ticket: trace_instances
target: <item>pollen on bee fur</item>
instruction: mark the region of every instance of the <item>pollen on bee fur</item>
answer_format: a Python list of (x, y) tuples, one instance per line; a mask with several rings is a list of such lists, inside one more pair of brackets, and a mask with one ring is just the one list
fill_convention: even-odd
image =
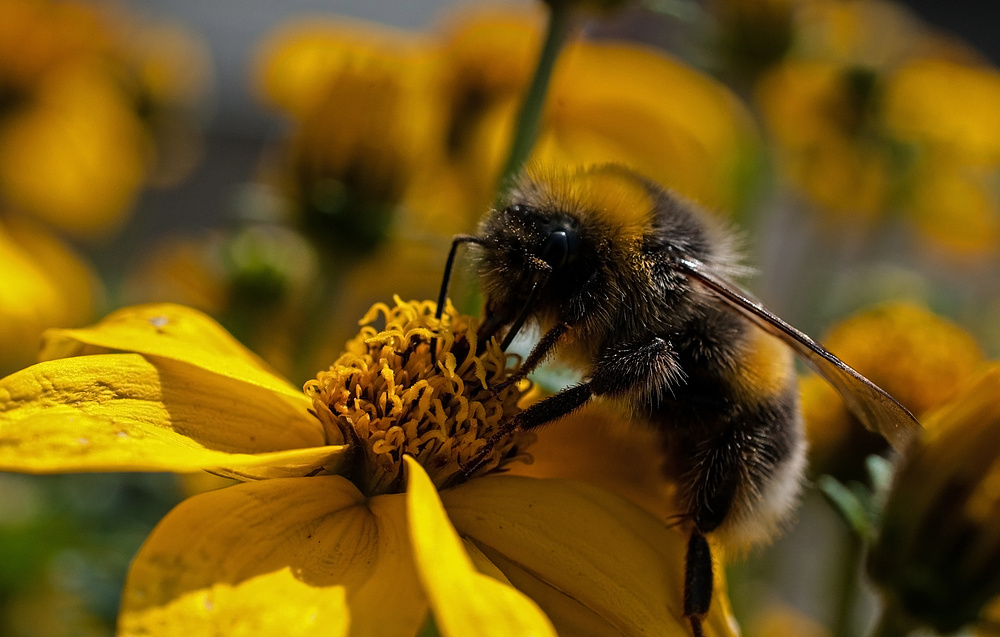
[[(493, 340), (477, 355), (476, 318), (458, 314), (450, 302), (438, 326), (433, 301), (404, 302), (396, 296), (394, 308), (384, 303), (375, 304), (362, 320), (360, 333), (347, 344), (345, 352), (330, 367), (305, 384), (304, 391), (312, 398), (315, 411), (332, 437), (342, 438), (356, 447), (351, 478), (362, 492), (372, 495), (402, 491), (402, 456), (407, 453), (421, 463), (438, 488), (460, 478), (500, 425), (516, 415), (527, 384), (512, 385), (495, 394), (490, 390), (508, 375), (507, 357)], [(524, 449), (535, 436), (516, 432), (492, 450), (488, 459), (476, 469), (476, 474), (492, 471), (516, 459), (527, 459)], [(438, 349), (435, 357), (431, 355), (430, 344), (436, 334)], [(381, 330), (373, 326), (381, 316), (385, 324)]]

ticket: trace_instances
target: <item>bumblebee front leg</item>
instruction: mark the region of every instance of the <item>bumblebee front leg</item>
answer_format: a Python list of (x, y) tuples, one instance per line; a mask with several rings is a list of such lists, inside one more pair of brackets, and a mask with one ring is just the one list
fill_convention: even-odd
[(491, 451), (515, 430), (527, 431), (551, 422), (567, 414), (584, 405), (594, 393), (590, 381), (563, 390), (530, 406), (516, 416), (502, 423), (500, 429), (490, 437), (477, 455), (464, 469), (462, 473), (466, 478), (474, 473), (485, 461)]
[(491, 388), (494, 394), (497, 394), (513, 384), (527, 377), (548, 356), (565, 333), (571, 328), (567, 322), (561, 322), (549, 330), (534, 347), (521, 365), (503, 381)]
[[(554, 421), (583, 406), (592, 396), (601, 395), (612, 396), (628, 392), (637, 385), (648, 388), (657, 394), (679, 374), (675, 356), (668, 342), (661, 338), (655, 337), (646, 342), (621, 347), (609, 352), (602, 357), (589, 380), (561, 391), (532, 405), (503, 424), (463, 472), (468, 477), (480, 467), (494, 447), (515, 430), (528, 431)], [(544, 348), (541, 343), (535, 348), (545, 354), (570, 325), (561, 323), (548, 332), (542, 339), (548, 343)]]

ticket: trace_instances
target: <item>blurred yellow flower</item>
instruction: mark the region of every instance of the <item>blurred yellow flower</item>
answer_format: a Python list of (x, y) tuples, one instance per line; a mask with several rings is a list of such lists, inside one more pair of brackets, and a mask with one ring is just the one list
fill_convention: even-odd
[(44, 330), (53, 326), (69, 326), (82, 324), (91, 318), (103, 295), (103, 288), (87, 264), (65, 243), (50, 233), (24, 220), (0, 221), (0, 269), (4, 282), (0, 287), (0, 371), (7, 373), (36, 360), (39, 339)]
[[(242, 484), (193, 496), (169, 513), (138, 552), (127, 581), (119, 623), (120, 634), (198, 635), (279, 633), (293, 635), (418, 635), (431, 616), (441, 635), (629, 635), (688, 635), (688, 624), (681, 614), (685, 536), (636, 506), (603, 490), (566, 481), (492, 475), (463, 480), (460, 467), (476, 455), (501, 419), (515, 414), (522, 389), (509, 387), (495, 396), (487, 386), (507, 374), (506, 359), (494, 341), (477, 357), (474, 319), (450, 313), (439, 339), (438, 363), (432, 366), (428, 342), (436, 326), (433, 303), (401, 303), (375, 307), (365, 321), (386, 317), (383, 331), (366, 326), (337, 362), (298, 392), (207, 317), (182, 306), (153, 305), (122, 309), (91, 328), (50, 332), (39, 364), (0, 380), (0, 468), (30, 472), (141, 470), (186, 472), (203, 469), (240, 479)], [(513, 438), (494, 450), (479, 472), (489, 472), (518, 458), (532, 437)], [(707, 636), (736, 634), (722, 590), (706, 622)]]
[(84, 234), (102, 231), (118, 223), (131, 204), (145, 176), (145, 141), (140, 124), (111, 77), (101, 70), (83, 66), (50, 72), (34, 89), (30, 107), (16, 112), (0, 120), (0, 192), (12, 207), (30, 212), (69, 231)]
[(1000, 167), (970, 163), (948, 152), (936, 152), (928, 150), (914, 170), (912, 190), (910, 194), (909, 212), (915, 225), (922, 233), (929, 248), (950, 256), (972, 260), (994, 253), (1000, 242), (1000, 187), (997, 187)]
[(891, 133), (900, 139), (923, 143), (962, 154), (967, 161), (995, 164), (1000, 160), (1000, 122), (996, 116), (996, 108), (1000, 101), (1000, 71), (984, 64), (976, 65), (945, 58), (918, 57), (909, 60), (897, 69), (887, 87), (884, 99), (886, 123)]
[[(898, 400), (920, 419), (922, 415), (944, 403), (977, 374), (985, 362), (984, 354), (974, 338), (957, 325), (932, 313), (923, 307), (904, 302), (888, 302), (858, 313), (833, 328), (823, 341), (827, 348)], [(811, 445), (813, 471), (838, 474), (843, 471), (858, 471), (866, 455), (886, 448), (883, 440), (865, 431), (850, 413), (836, 392), (818, 376), (810, 375), (800, 381), (802, 407)]]
[(779, 166), (793, 185), (807, 193), (824, 209), (853, 215), (870, 220), (883, 214), (893, 194), (893, 159), (885, 147), (885, 141), (871, 134), (866, 92), (871, 90), (863, 73), (851, 76), (850, 70), (831, 62), (789, 60), (765, 75), (757, 85), (758, 101), (765, 124), (777, 146)]
[(898, 470), (884, 510), (881, 532), (869, 555), (869, 573), (885, 592), (887, 611), (882, 624), (902, 626), (927, 625), (942, 633), (951, 633), (980, 619), (984, 606), (1000, 592), (1000, 467), (997, 441), (1000, 437), (1000, 367), (992, 363), (986, 371), (964, 386), (962, 392), (923, 420), (927, 432), (909, 451)]
[[(156, 50), (150, 29), (135, 35), (146, 47), (132, 49), (127, 33), (115, 29), (93, 6), (80, 3), (27, 0), (7, 0), (0, 8), (0, 201), (20, 212), (38, 216), (68, 232), (92, 237), (120, 226), (140, 187), (150, 178), (156, 165), (167, 163), (156, 142), (156, 131), (169, 126), (172, 147), (179, 147), (181, 136), (171, 123), (180, 121), (197, 98), (199, 90), (179, 89), (184, 81), (197, 75), (197, 67), (189, 62), (199, 56), (189, 55), (187, 61), (175, 62), (184, 49)], [(194, 40), (171, 38), (170, 46), (184, 46)], [(166, 69), (174, 69), (175, 79), (168, 83)], [(201, 79), (191, 82), (188, 87), (202, 84)], [(168, 109), (173, 118), (162, 116)]]
[(751, 117), (739, 100), (724, 85), (680, 62), (648, 48), (622, 42), (579, 42), (567, 46), (554, 71), (542, 127), (531, 161), (556, 165), (583, 165), (599, 163), (622, 163), (706, 206), (730, 211), (738, 208), (741, 194), (740, 171), (756, 142), (756, 132)]
[(508, 5), (470, 5), (445, 15), (436, 37), (442, 68), (440, 93), (447, 117), (447, 129), (444, 141), (449, 169), (457, 173), (466, 190), (470, 209), (466, 221), (469, 228), (481, 210), (491, 203), (496, 194), (497, 183), (511, 142), (516, 114), (537, 64), (541, 48), (545, 16), (540, 4), (514, 8)]
[(869, 222), (900, 212), (911, 220), (927, 243), (950, 256), (982, 258), (1000, 250), (1000, 189), (997, 185), (1000, 168), (1000, 127), (994, 115), (1000, 107), (1000, 73), (956, 42), (930, 31), (898, 4), (876, 1), (812, 0), (804, 3), (794, 27), (799, 36), (786, 59), (764, 74), (756, 86), (756, 100), (767, 129), (775, 143), (778, 164), (788, 181), (824, 211)]
[(1000, 72), (989, 66), (946, 59), (920, 57), (908, 61), (893, 75), (885, 89), (885, 121), (889, 133), (901, 141), (918, 146), (922, 150), (914, 166), (908, 202), (915, 223), (929, 239), (955, 254), (977, 256), (995, 252), (1000, 244), (1000, 131), (996, 113), (1000, 106)]
[[(343, 20), (291, 24), (277, 31), (263, 48), (257, 76), (267, 100), (291, 116), (296, 126), (287, 165), (276, 169), (296, 184), (293, 196), (297, 208), (336, 211), (338, 241), (356, 239), (351, 247), (376, 245), (370, 237), (385, 238), (387, 219), (401, 213), (390, 206), (410, 207), (443, 182), (457, 182), (465, 197), (450, 214), (452, 228), (469, 231), (480, 211), (492, 200), (511, 140), (516, 117), (538, 55), (543, 21), (535, 10), (511, 8), (480, 8), (450, 15), (436, 35), (419, 35)], [(598, 43), (578, 41), (564, 50), (554, 72), (532, 162), (579, 164), (617, 162), (626, 164), (710, 206), (731, 209), (739, 206), (741, 170), (757, 139), (751, 117), (735, 96), (713, 79), (653, 50), (624, 42)], [(314, 221), (309, 231), (325, 236)]]
[(313, 20), (306, 23), (292, 23), (277, 31), (263, 47), (258, 70), (263, 95), (292, 118), (294, 127), (286, 156), (277, 178), (291, 198), (301, 226), (318, 245), (341, 252), (368, 253), (383, 241), (412, 180), (439, 163), (443, 122), (432, 88), (436, 60), (416, 38), (381, 27), (338, 20)]
[[(615, 162), (625, 164), (708, 206), (732, 210), (740, 205), (742, 171), (758, 139), (749, 111), (722, 84), (684, 64), (650, 48), (622, 41), (591, 42), (579, 39), (567, 45), (555, 64), (531, 163), (582, 165)], [(542, 24), (537, 14), (495, 9), (453, 16), (448, 22), (442, 54), (449, 66), (447, 93), (451, 99), (452, 127), (448, 142), (451, 157), (464, 178), (476, 184), (481, 192), (472, 194), (472, 202), (489, 203), (507, 157), (515, 121), (540, 48)], [(664, 99), (664, 95), (676, 95), (678, 99)]]

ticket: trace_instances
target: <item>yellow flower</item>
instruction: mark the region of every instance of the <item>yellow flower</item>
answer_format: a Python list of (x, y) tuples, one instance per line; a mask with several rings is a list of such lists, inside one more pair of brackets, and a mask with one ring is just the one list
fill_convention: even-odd
[(1000, 190), (996, 186), (999, 166), (970, 163), (951, 152), (929, 150), (914, 169), (914, 184), (910, 196), (909, 212), (915, 225), (921, 232), (928, 251), (945, 254), (955, 260), (980, 260), (993, 254), (1000, 245)]
[[(480, 211), (492, 202), (511, 139), (514, 119), (539, 59), (545, 17), (540, 5), (514, 8), (503, 5), (472, 5), (446, 15), (436, 35), (438, 55), (442, 62), (440, 94), (447, 114), (447, 128), (444, 143), (449, 168), (458, 174), (467, 191), (472, 209)], [(470, 228), (475, 218), (469, 218)]]
[(101, 285), (87, 264), (63, 241), (26, 220), (10, 220), (5, 222), (0, 218), (0, 274), (4, 282), (0, 287), (0, 371), (6, 373), (22, 367), (36, 359), (38, 342), (44, 330), (50, 327), (79, 325), (91, 319), (103, 293)]
[(885, 102), (886, 128), (902, 142), (920, 146), (923, 151), (914, 167), (908, 206), (918, 227), (929, 240), (954, 254), (978, 257), (993, 254), (1000, 246), (1000, 188), (996, 186), (1000, 165), (1000, 127), (994, 115), (1000, 107), (1000, 71), (988, 66), (951, 60), (922, 57), (910, 60), (895, 73), (886, 87)]
[(756, 141), (756, 130), (746, 109), (724, 85), (676, 60), (637, 45), (621, 42), (579, 42), (566, 47), (554, 72), (539, 138), (531, 159), (544, 164), (588, 164), (612, 162), (623, 163), (705, 205), (730, 210), (737, 209), (742, 192), (739, 181), (743, 164)]
[[(119, 226), (139, 190), (154, 170), (153, 153), (160, 151), (150, 134), (165, 127), (171, 128), (170, 142), (175, 145), (184, 137), (174, 124), (183, 109), (193, 106), (188, 98), (165, 86), (163, 69), (171, 66), (162, 51), (154, 55), (148, 47), (155, 39), (142, 38), (148, 48), (137, 58), (126, 35), (113, 29), (93, 7), (81, 3), (26, 0), (6, 0), (0, 7), (0, 140), (0, 198), (13, 208), (39, 217), (67, 231), (86, 236), (104, 233)], [(189, 63), (184, 70), (194, 77), (197, 69)], [(160, 70), (150, 68), (156, 61)], [(168, 55), (182, 53), (172, 49)]]
[(871, 86), (865, 88), (864, 74), (852, 75), (851, 70), (833, 62), (812, 60), (789, 60), (765, 75), (757, 85), (757, 98), (764, 122), (777, 145), (779, 165), (793, 185), (808, 194), (824, 209), (868, 219), (876, 218), (883, 214), (892, 195), (892, 158), (883, 139), (869, 133), (872, 118), (868, 112)]
[[(974, 338), (957, 325), (938, 316), (919, 306), (904, 302), (888, 302), (858, 313), (834, 327), (823, 341), (826, 347), (897, 399), (919, 418), (948, 400), (977, 373), (985, 361), (984, 354)], [(863, 458), (886, 447), (881, 438), (867, 433), (851, 415), (837, 393), (818, 376), (810, 375), (800, 381), (802, 407), (812, 449), (812, 468), (818, 472), (860, 471)]]
[(785, 60), (763, 75), (755, 90), (762, 118), (775, 143), (779, 166), (791, 184), (825, 212), (871, 222), (900, 211), (911, 220), (934, 251), (963, 259), (988, 257), (1000, 250), (1000, 192), (996, 185), (1000, 162), (1000, 128), (994, 115), (1000, 107), (1000, 73), (968, 51), (963, 44), (929, 30), (898, 4), (874, 1), (815, 0), (805, 3), (793, 26), (799, 37)]
[[(731, 209), (738, 207), (740, 170), (757, 137), (751, 117), (739, 100), (719, 82), (655, 50), (622, 41), (599, 42), (575, 41), (567, 45), (556, 62), (543, 111), (538, 138), (530, 162), (564, 164), (623, 163), (707, 205)], [(447, 143), (457, 170), (478, 184), (488, 202), (506, 159), (516, 119), (541, 43), (542, 24), (537, 15), (496, 10), (459, 15), (448, 22), (441, 54), (450, 74), (446, 92), (452, 104), (452, 127)], [(678, 97), (665, 100), (664, 94)]]
[[(431, 364), (428, 342), (434, 328), (433, 303), (397, 303), (395, 307), (377, 306), (366, 320), (385, 315), (385, 329), (364, 328), (344, 355), (300, 392), (286, 383), (207, 317), (177, 305), (151, 305), (120, 310), (92, 328), (51, 331), (43, 347), (42, 363), (0, 380), (0, 469), (33, 472), (138, 470), (187, 472), (203, 469), (237, 478), (241, 484), (193, 496), (174, 509), (150, 535), (132, 565), (122, 603), (119, 634), (417, 635), (431, 617), (442, 635), (654, 635), (687, 635), (689, 628), (681, 613), (685, 536), (634, 505), (601, 489), (566, 481), (487, 474), (462, 482), (461, 467), (477, 454), (500, 421), (514, 414), (523, 389), (511, 386), (495, 397), (487, 386), (507, 373), (505, 358), (494, 341), (477, 357), (474, 320), (451, 314), (440, 336), (436, 366)], [(489, 473), (521, 456), (531, 436), (513, 438), (495, 449), (478, 472)], [(708, 636), (735, 634), (721, 590), (706, 622)]]
[(143, 133), (139, 122), (111, 78), (96, 69), (84, 65), (51, 73), (36, 89), (31, 106), (0, 121), (0, 188), (11, 205), (34, 214), (70, 231), (83, 234), (103, 231), (117, 224), (132, 203), (146, 172)]
[(897, 70), (886, 90), (885, 105), (887, 126), (898, 138), (919, 141), (960, 152), (971, 162), (997, 163), (1000, 159), (1000, 124), (995, 116), (997, 106), (1000, 102), (1000, 71), (990, 66), (965, 63), (950, 59), (925, 57), (918, 57), (908, 61)]
[(303, 227), (319, 246), (357, 253), (370, 252), (385, 239), (397, 209), (412, 181), (429, 167), (438, 166), (444, 125), (432, 81), (436, 74), (435, 59), (420, 41), (384, 28), (343, 21), (331, 20), (289, 24), (274, 34), (264, 46), (259, 69), (264, 96), (291, 116), (295, 125), (284, 166), (279, 167), (279, 180), (284, 182)]
[(924, 420), (926, 434), (910, 449), (898, 470), (884, 510), (882, 529), (869, 557), (869, 573), (885, 592), (888, 611), (884, 621), (901, 625), (925, 624), (942, 633), (951, 633), (980, 619), (984, 606), (1000, 593), (1000, 469), (997, 441), (1000, 435), (1000, 366), (994, 363), (972, 382), (966, 384), (961, 393)]

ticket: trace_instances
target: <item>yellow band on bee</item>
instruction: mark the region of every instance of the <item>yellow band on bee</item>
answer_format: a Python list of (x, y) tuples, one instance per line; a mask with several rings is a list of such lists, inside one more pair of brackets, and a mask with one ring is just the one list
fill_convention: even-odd
[(732, 385), (738, 394), (749, 402), (758, 403), (768, 400), (783, 393), (795, 379), (795, 369), (793, 356), (789, 348), (776, 338), (756, 327), (751, 327), (747, 332), (743, 353), (737, 365), (732, 371)]

